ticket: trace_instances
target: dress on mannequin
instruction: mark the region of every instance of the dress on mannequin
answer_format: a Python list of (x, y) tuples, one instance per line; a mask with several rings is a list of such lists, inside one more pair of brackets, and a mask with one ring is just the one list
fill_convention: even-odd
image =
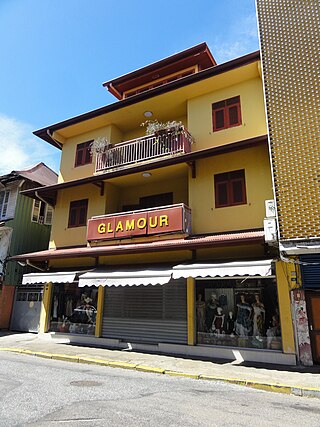
[(58, 304), (59, 304), (57, 296), (55, 294), (53, 304), (53, 318), (56, 319), (58, 318)]
[(205, 303), (202, 299), (202, 295), (200, 294), (198, 294), (198, 299), (196, 304), (197, 320), (197, 328), (198, 332), (204, 332), (205, 330), (205, 314), (206, 310)]
[(238, 336), (243, 337), (250, 335), (250, 334), (252, 330), (252, 322), (250, 317), (251, 315), (252, 309), (249, 304), (245, 301), (245, 296), (241, 294), (240, 299), (240, 303), (237, 304), (238, 310), (237, 314), (235, 331)]
[(264, 304), (260, 301), (260, 296), (257, 294), (255, 294), (255, 301), (252, 305), (253, 311), (253, 336), (264, 336), (265, 310)]

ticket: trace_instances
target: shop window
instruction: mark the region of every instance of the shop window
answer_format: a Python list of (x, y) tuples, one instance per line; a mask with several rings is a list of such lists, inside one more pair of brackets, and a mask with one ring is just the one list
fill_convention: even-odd
[(282, 346), (276, 283), (275, 279), (263, 279), (249, 278), (244, 281), (243, 279), (212, 279), (212, 281), (197, 281), (196, 288), (197, 300), (196, 304), (197, 326), (197, 338), (198, 344), (214, 345), (264, 349), (281, 350)]
[(216, 208), (246, 204), (245, 170), (238, 170), (214, 175), (215, 201), (215, 206)]
[(0, 218), (5, 218), (7, 214), (9, 200), (10, 192), (9, 190), (5, 190), (0, 192)]
[(33, 201), (33, 206), (31, 218), (31, 221), (37, 223), (41, 224), (50, 225), (52, 224), (53, 210), (53, 208), (47, 204), (42, 201), (36, 200)]
[(76, 167), (92, 163), (92, 159), (91, 148), (92, 141), (88, 141), (77, 145), (76, 150), (75, 167)]
[(88, 199), (82, 199), (84, 200), (75, 201), (71, 202), (70, 205), (69, 216), (68, 227), (71, 228), (75, 227), (86, 226), (87, 220)]
[(241, 116), (240, 99), (240, 95), (232, 98), (214, 103), (212, 107), (213, 131), (217, 131), (240, 125), (241, 125)]
[(97, 306), (98, 288), (94, 286), (90, 287), (79, 288), (76, 283), (70, 284), (66, 284), (54, 285), (53, 296), (51, 308), (50, 323), (50, 331), (77, 334), (94, 335), (96, 322)]

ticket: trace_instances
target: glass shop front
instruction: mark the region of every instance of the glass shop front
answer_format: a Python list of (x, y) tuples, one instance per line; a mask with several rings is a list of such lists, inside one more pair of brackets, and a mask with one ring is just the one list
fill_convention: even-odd
[(204, 279), (196, 281), (196, 306), (197, 344), (202, 345), (229, 346), (235, 347), (278, 350), (282, 350), (282, 344), (277, 291), (276, 279), (251, 278), (238, 278), (224, 279), (216, 278), (208, 280)]
[(55, 284), (53, 290), (49, 331), (54, 332), (94, 335), (95, 331), (97, 308), (98, 287), (94, 286), (88, 287), (78, 287), (78, 283), (68, 283), (66, 284)]

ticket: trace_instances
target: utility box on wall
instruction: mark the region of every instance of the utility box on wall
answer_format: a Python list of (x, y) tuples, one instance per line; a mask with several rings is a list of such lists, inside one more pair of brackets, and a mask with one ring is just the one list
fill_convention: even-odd
[(277, 242), (277, 233), (276, 222), (275, 218), (268, 218), (264, 219), (264, 225), (265, 241), (268, 243), (273, 243)]

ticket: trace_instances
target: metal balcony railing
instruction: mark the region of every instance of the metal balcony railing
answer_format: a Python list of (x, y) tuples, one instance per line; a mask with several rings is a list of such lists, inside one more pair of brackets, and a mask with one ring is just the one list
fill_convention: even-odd
[(186, 129), (182, 128), (179, 130), (167, 130), (161, 131), (156, 134), (151, 135), (120, 143), (113, 146), (109, 146), (105, 151), (97, 154), (95, 171), (96, 173), (119, 169), (124, 167), (131, 166), (140, 163), (152, 161), (165, 157), (187, 153), (191, 151), (192, 136)]

